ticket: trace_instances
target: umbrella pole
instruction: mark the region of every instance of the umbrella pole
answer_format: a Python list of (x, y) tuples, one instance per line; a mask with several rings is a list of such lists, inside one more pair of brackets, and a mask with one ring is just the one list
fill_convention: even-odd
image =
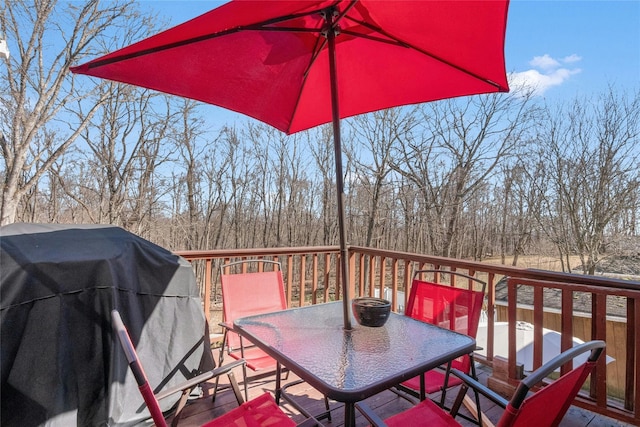
[(351, 330), (350, 294), (347, 245), (346, 242), (346, 232), (344, 202), (344, 190), (340, 125), (339, 104), (337, 82), (337, 76), (335, 50), (335, 31), (333, 28), (333, 9), (328, 9), (325, 14), (328, 29), (327, 33), (330, 74), (332, 118), (334, 140), (336, 183), (340, 252), (341, 280), (343, 303), (343, 308), (344, 330)]

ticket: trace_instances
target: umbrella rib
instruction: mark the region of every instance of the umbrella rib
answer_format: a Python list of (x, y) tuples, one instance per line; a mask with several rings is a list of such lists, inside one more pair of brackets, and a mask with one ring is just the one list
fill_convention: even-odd
[(375, 41), (389, 44), (403, 47), (408, 48), (412, 47), (398, 40), (391, 39), (387, 39), (380, 37), (378, 37), (371, 35), (348, 30), (341, 30), (339, 34), (345, 34), (354, 36), (360, 38), (364, 38)]
[[(327, 37), (321, 37), (316, 40), (316, 44), (312, 55), (308, 65), (303, 74), (303, 81), (300, 87), (304, 87), (310, 71), (320, 54), (325, 48), (328, 42)], [(352, 0), (348, 6), (343, 10), (333, 23), (332, 28), (334, 31), (340, 20), (344, 18), (349, 11), (354, 7), (358, 0)], [(295, 116), (295, 112), (297, 111), (301, 98), (301, 90), (296, 101), (295, 107), (293, 109), (292, 116)], [(337, 5), (337, 1), (333, 6), (323, 9), (324, 13), (331, 13), (331, 10)]]
[(302, 32), (320, 32), (322, 29), (312, 29), (292, 27), (267, 27), (267, 26), (294, 19), (319, 13), (325, 9), (320, 9), (309, 12), (294, 14), (268, 20), (255, 24), (241, 26), (218, 32), (204, 35), (163, 45), (150, 48), (97, 61), (87, 64), (89, 69), (95, 68), (130, 59), (158, 52), (188, 45), (211, 39), (228, 35), (242, 31), (253, 30), (291, 31)]
[[(307, 75), (321, 51), (324, 49), (327, 43), (327, 37), (322, 38), (317, 40), (313, 55), (307, 68), (304, 73), (305, 78)], [(348, 7), (337, 17), (333, 25), (333, 29), (335, 29), (339, 21), (346, 16), (346, 15), (356, 4), (357, 0), (352, 0)], [(325, 10), (327, 14), (335, 5)]]
[(508, 92), (508, 88), (505, 88), (493, 81), (468, 70), (454, 63), (418, 47), (399, 39), (382, 29), (367, 22), (356, 19), (352, 17), (347, 16), (344, 18), (349, 20), (372, 30), (386, 37), (391, 40), (387, 40), (354, 32), (347, 32), (351, 35), (375, 40), (392, 44), (396, 44), (416, 51), (434, 59), (446, 65), (456, 69), (474, 78), (482, 81), (495, 87), (504, 92)]
[(332, 26), (334, 29), (338, 26), (340, 21), (345, 18), (348, 19), (350, 18), (347, 15), (349, 11), (353, 8), (358, 0), (351, 0), (350, 4), (339, 14), (334, 21)]
[(316, 42), (316, 45), (310, 61), (308, 66), (303, 74), (306, 78), (310, 70), (317, 59), (320, 53), (325, 47), (327, 44), (327, 39), (325, 38), (318, 38)]
[[(317, 59), (320, 53), (325, 47), (327, 43), (327, 38), (318, 38), (315, 45), (314, 51), (308, 65), (303, 74), (303, 80), (300, 87), (304, 87), (310, 70)], [(292, 111), (292, 117), (295, 117), (296, 112), (300, 103), (302, 91), (299, 91), (299, 93)], [(289, 128), (286, 133), (289, 133)]]
[(314, 33), (318, 33), (322, 32), (322, 28), (315, 28), (293, 27), (264, 27), (259, 24), (255, 26), (244, 27), (240, 30), (245, 31), (271, 31), (278, 32), (276, 31), (287, 32), (301, 32)]

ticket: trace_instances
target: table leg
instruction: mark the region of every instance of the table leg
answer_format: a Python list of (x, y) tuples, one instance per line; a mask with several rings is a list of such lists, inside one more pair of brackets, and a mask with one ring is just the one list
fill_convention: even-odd
[(345, 403), (345, 407), (344, 424), (345, 427), (355, 427), (355, 404), (352, 402), (348, 403)]

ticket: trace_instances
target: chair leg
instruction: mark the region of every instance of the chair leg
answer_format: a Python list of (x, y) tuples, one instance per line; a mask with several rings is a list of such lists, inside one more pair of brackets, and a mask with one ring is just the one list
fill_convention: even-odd
[[(249, 401), (248, 394), (248, 386), (247, 373), (246, 364), (242, 364), (243, 374), (243, 382), (245, 398), (245, 401)], [(244, 358), (244, 348), (243, 339), (241, 335), (240, 337), (240, 341), (241, 357)]]
[(452, 367), (452, 362), (448, 362), (445, 374), (445, 379), (442, 388), (441, 396), (439, 405), (443, 408), (446, 408), (445, 403), (446, 395), (450, 373), (451, 365)]
[(461, 406), (465, 396), (468, 389), (468, 387), (466, 384), (462, 384), (455, 400), (450, 411), (451, 416), (455, 418), (458, 414), (458, 412)]
[(227, 374), (233, 391), (235, 396), (238, 403), (238, 405), (242, 405), (243, 402), (244, 404), (244, 398), (243, 400), (242, 395), (234, 373), (230, 372)]
[(325, 395), (324, 399), (325, 403), (326, 415), (328, 422), (331, 422), (332, 420), (331, 416), (331, 412), (328, 398)]
[(243, 385), (245, 398), (245, 402), (249, 400), (248, 395), (248, 388), (247, 371), (246, 364), (244, 364), (242, 365), (243, 377)]
[(425, 381), (426, 381), (425, 377), (425, 373), (421, 373), (420, 376), (420, 388), (419, 397), (420, 401), (424, 401), (426, 398), (426, 388)]
[[(475, 402), (477, 410), (478, 416), (478, 420), (479, 426), (483, 426), (482, 416), (482, 412), (480, 406), (480, 396), (479, 392), (475, 389), (474, 390), (475, 398)], [(478, 380), (475, 365), (473, 354), (473, 353), (468, 357), (470, 357), (470, 361), (471, 373), (472, 377), (474, 380)]]
[[(483, 426), (482, 413), (480, 406), (480, 393), (474, 388), (476, 410), (477, 414), (477, 420), (474, 419), (463, 414), (458, 414), (461, 417), (469, 421), (476, 423), (480, 426)], [(463, 384), (450, 411), (451, 414), (457, 414), (459, 409), (464, 400), (468, 388)], [(445, 376), (445, 386), (443, 388), (440, 406), (446, 409), (445, 402), (445, 396), (451, 365), (449, 362)], [(470, 375), (474, 380), (478, 381), (473, 353), (468, 356), (470, 359)]]
[(280, 399), (282, 394), (281, 377), (281, 366), (280, 362), (277, 361), (276, 366), (276, 379), (275, 394), (275, 398), (276, 404), (280, 405)]
[(171, 425), (173, 426), (171, 427), (176, 427), (178, 424), (182, 414), (182, 411), (186, 405), (187, 401), (192, 389), (190, 388), (191, 389), (186, 389), (183, 391), (181, 396), (178, 402), (174, 416)]
[[(224, 357), (225, 345), (227, 337), (227, 329), (225, 328), (223, 333), (223, 337), (221, 343), (221, 345), (219, 351), (218, 362), (218, 366), (222, 366), (222, 365), (224, 361)], [(219, 384), (219, 377), (216, 377), (215, 382), (212, 398), (212, 402), (215, 402), (216, 397)]]

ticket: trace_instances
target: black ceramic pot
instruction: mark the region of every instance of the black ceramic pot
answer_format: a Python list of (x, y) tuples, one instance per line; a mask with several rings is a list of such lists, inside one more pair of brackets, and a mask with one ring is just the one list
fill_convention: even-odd
[(358, 323), (363, 326), (374, 327), (379, 327), (384, 325), (388, 318), (390, 313), (391, 305), (389, 301), (384, 299), (371, 297), (364, 297), (360, 298), (356, 298), (352, 300), (352, 310), (355, 318)]

